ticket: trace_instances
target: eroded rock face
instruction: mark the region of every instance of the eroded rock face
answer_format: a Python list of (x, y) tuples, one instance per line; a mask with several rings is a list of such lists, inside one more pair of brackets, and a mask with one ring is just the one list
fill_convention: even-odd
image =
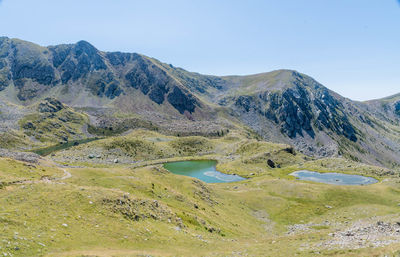
[(324, 89), (318, 93), (314, 101), (315, 106), (316, 106), (319, 113), (315, 122), (316, 125), (319, 130), (323, 130), (325, 128), (333, 131), (337, 133), (338, 135), (342, 135), (356, 143), (357, 139), (356, 131), (354, 127), (349, 121), (347, 117), (343, 112), (339, 111), (344, 109), (343, 103), (341, 103), (330, 94), (328, 90)]
[[(166, 97), (170, 104), (182, 114), (186, 111), (190, 113), (194, 112), (196, 105), (198, 104), (195, 98), (188, 92), (182, 89), (180, 85), (162, 69), (149, 61), (138, 55), (134, 57), (134, 67), (127, 73), (125, 77), (129, 83), (133, 88), (140, 89), (143, 94), (148, 95), (151, 100), (158, 104), (164, 103)], [(119, 58), (113, 61), (118, 63), (122, 62)]]
[(131, 86), (142, 91), (142, 94), (149, 95), (150, 99), (158, 104), (162, 104), (164, 101), (164, 95), (168, 92), (169, 88), (175, 86), (173, 82), (167, 75), (166, 72), (159, 68), (155, 65), (139, 56), (136, 56), (134, 62), (135, 64), (133, 68), (127, 73), (125, 77)]
[(396, 103), (395, 104), (395, 111), (396, 115), (400, 116), (400, 101)]
[(89, 92), (96, 97), (113, 99), (125, 93), (126, 89), (130, 87), (140, 90), (144, 94), (152, 101), (159, 105), (168, 103), (174, 107), (180, 114), (193, 113), (199, 104), (197, 99), (180, 80), (174, 77), (159, 63), (138, 54), (122, 53), (118, 52), (112, 53), (103, 53), (86, 41), (80, 41), (75, 44), (66, 44), (54, 46), (44, 47), (20, 40), (4, 38), (0, 38), (0, 91), (4, 90), (9, 85), (13, 83), (17, 90), (17, 97), (22, 101), (32, 100), (48, 92), (52, 87), (62, 86), (66, 89), (62, 92), (70, 92), (74, 95), (83, 92)]
[(285, 91), (282, 94), (278, 93), (266, 94), (260, 95), (261, 100), (269, 102), (269, 107), (265, 112), (265, 116), (272, 120), (276, 123), (281, 125), (281, 131), (292, 139), (298, 135), (303, 136), (303, 132), (305, 132), (312, 137), (314, 137), (315, 133), (311, 125), (313, 117), (312, 107), (310, 104), (310, 97), (306, 89), (300, 86), (296, 86)]
[(267, 91), (259, 93), (255, 95), (244, 95), (237, 97), (234, 101), (234, 105), (244, 112), (252, 112), (265, 117), (280, 127), (280, 131), (290, 138), (303, 137), (305, 133), (314, 138), (317, 131), (330, 130), (339, 135), (344, 136), (353, 142), (357, 142), (357, 133), (354, 127), (343, 112), (339, 111), (344, 109), (343, 104), (338, 100), (325, 88), (318, 86), (314, 86), (312, 92), (308, 89), (309, 85), (305, 84), (300, 80), (294, 82), (295, 85), (281, 91)]
[(17, 94), (19, 100), (24, 101), (34, 99), (54, 86), (68, 84), (80, 84), (87, 89), (94, 95), (113, 99), (123, 93), (119, 80), (106, 64), (105, 59), (101, 52), (87, 42), (81, 41), (76, 44), (52, 46), (46, 48), (24, 41), (5, 38), (0, 38), (0, 92), (13, 82), (18, 91)]
[(89, 72), (99, 70), (103, 70), (108, 69), (106, 65), (97, 49), (86, 41), (80, 41), (74, 45), (63, 45), (51, 47), (49, 48), (52, 53), (54, 66), (60, 70), (62, 82), (65, 84), (71, 80), (75, 81), (86, 76)]
[(0, 58), (0, 91), (4, 90), (9, 84), (10, 83), (11, 75), (9, 68), (8, 68), (6, 60), (1, 60)]
[(108, 52), (110, 53), (106, 53), (106, 56), (111, 65), (116, 66), (124, 66), (136, 56), (139, 56), (136, 54), (127, 53), (115, 52)]
[(37, 49), (33, 46), (28, 44), (19, 44), (11, 43), (12, 53), (12, 69), (13, 79), (19, 81), (17, 80), (29, 79), (43, 85), (49, 85), (56, 81), (55, 74), (54, 70), (51, 64), (45, 57), (41, 50)]
[(181, 89), (177, 87), (174, 87), (171, 93), (169, 93), (167, 98), (170, 104), (173, 106), (182, 114), (186, 111), (190, 112), (190, 113), (194, 112), (197, 102), (195, 98), (186, 92), (185, 92)]

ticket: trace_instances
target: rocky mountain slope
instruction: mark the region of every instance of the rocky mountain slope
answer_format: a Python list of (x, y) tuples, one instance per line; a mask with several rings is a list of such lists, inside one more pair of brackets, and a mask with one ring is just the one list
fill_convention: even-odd
[[(344, 156), (351, 159), (394, 168), (400, 164), (398, 153), (400, 149), (400, 96), (365, 102), (356, 102), (338, 95), (311, 78), (295, 71), (282, 70), (247, 76), (209, 76), (190, 72), (139, 54), (100, 51), (84, 40), (74, 44), (44, 47), (25, 41), (0, 37), (0, 111), (2, 135), (11, 133), (26, 145), (33, 145), (84, 138), (95, 134), (106, 135), (119, 134), (133, 128), (142, 127), (176, 135), (204, 135), (215, 136), (234, 127), (247, 131), (250, 137), (261, 137), (269, 141), (292, 144), (299, 150), (309, 155), (324, 156)], [(28, 120), (33, 117), (49, 121), (56, 119), (57, 127), (33, 132), (34, 122)], [(57, 106), (59, 100), (63, 110), (55, 112), (43, 111), (43, 106)], [(56, 115), (64, 112), (69, 114), (68, 121)]]

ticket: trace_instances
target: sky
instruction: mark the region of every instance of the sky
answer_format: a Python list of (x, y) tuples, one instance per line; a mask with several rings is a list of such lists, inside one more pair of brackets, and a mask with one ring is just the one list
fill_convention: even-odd
[(400, 93), (400, 5), (398, 0), (203, 0), (112, 0), (0, 0), (0, 35), (30, 41), (44, 46), (65, 43), (74, 43), (80, 40), (86, 40), (101, 50), (108, 51), (137, 52), (191, 71), (215, 75), (242, 75), (258, 73), (279, 69), (293, 69), (311, 76), (327, 87), (353, 100), (368, 100)]

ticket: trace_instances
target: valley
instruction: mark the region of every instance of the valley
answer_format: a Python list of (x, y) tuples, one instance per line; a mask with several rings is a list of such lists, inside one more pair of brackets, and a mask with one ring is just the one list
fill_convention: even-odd
[[(400, 254), (400, 135), (399, 96), (364, 102), (351, 101), (328, 89), (307, 75), (291, 70), (281, 70), (246, 76), (210, 76), (187, 71), (140, 54), (100, 51), (87, 42), (44, 47), (23, 40), (0, 37), (0, 255), (7, 256), (396, 256)], [(301, 171), (306, 175), (313, 174), (312, 181), (295, 178)]]

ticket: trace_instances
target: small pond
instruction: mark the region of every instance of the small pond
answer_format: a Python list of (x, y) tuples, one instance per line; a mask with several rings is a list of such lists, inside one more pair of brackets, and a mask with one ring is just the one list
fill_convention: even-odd
[(170, 162), (163, 165), (165, 169), (175, 174), (180, 175), (188, 176), (196, 178), (208, 183), (223, 183), (239, 181), (246, 179), (237, 175), (224, 174), (216, 170), (216, 166), (217, 162), (212, 160), (198, 160), (196, 161), (188, 161)]
[(342, 185), (364, 185), (376, 183), (379, 181), (371, 177), (366, 177), (358, 175), (353, 175), (337, 173), (322, 173), (305, 170), (299, 170), (301, 171), (296, 171), (288, 175), (296, 176), (300, 180), (304, 180), (317, 182), (329, 184)]

